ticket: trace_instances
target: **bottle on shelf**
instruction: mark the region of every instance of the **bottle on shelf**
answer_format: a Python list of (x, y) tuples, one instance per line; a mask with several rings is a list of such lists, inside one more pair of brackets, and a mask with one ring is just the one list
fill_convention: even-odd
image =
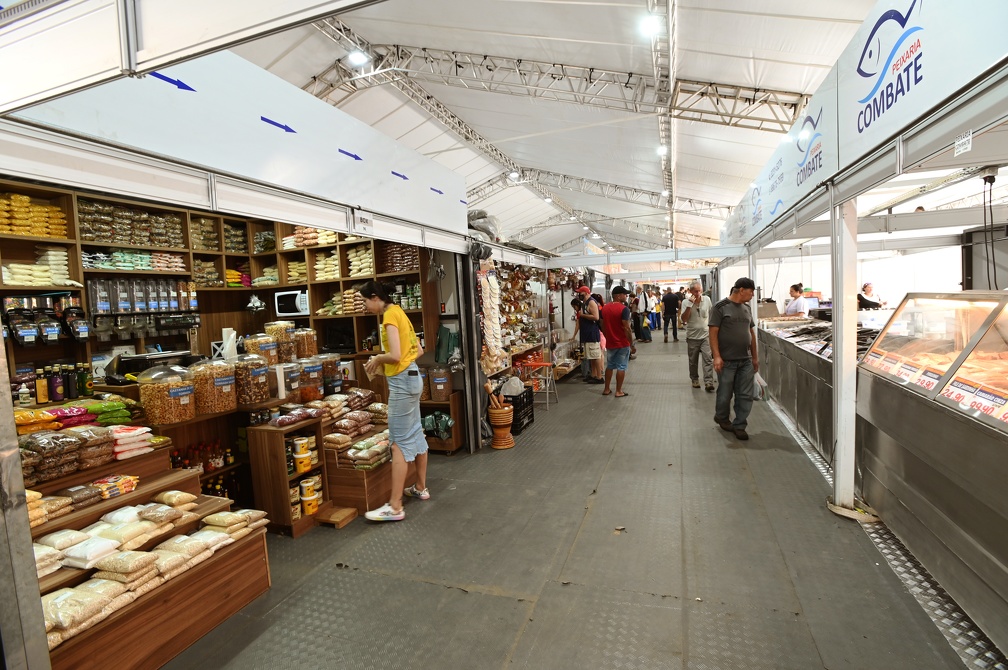
[(62, 374), (63, 378), (64, 397), (67, 399), (78, 399), (78, 394), (76, 374), (73, 366), (68, 364), (63, 366)]
[(36, 379), (35, 383), (36, 395), (36, 403), (41, 404), (47, 403), (49, 401), (48, 388), (48, 381), (42, 368), (38, 368), (36, 371)]
[(49, 397), (51, 402), (59, 402), (64, 400), (64, 394), (63, 377), (58, 365), (50, 367), (46, 366), (46, 374), (48, 375), (49, 389)]
[(225, 465), (233, 465), (235, 462), (235, 458), (231, 448), (229, 447), (225, 449)]
[(30, 389), (28, 388), (26, 383), (22, 383), (19, 388), (17, 393), (18, 397), (18, 404), (22, 406), (27, 406), (32, 404), (32, 399)]

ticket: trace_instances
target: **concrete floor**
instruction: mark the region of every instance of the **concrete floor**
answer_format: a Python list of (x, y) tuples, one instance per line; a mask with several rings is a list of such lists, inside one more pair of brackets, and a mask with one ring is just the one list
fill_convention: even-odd
[(430, 457), (430, 501), (408, 501), (406, 521), (379, 525), (357, 519), (341, 531), (321, 526), (301, 538), (268, 537), (273, 588), (178, 657), (168, 668), (583, 668), (808, 669), (812, 668), (923, 669), (963, 667), (961, 660), (886, 563), (860, 526), (826, 510), (827, 484), (765, 403), (756, 403), (750, 419), (750, 441), (741, 443), (712, 423), (714, 395), (689, 388), (685, 341), (643, 345), (627, 376), (628, 398), (601, 397), (601, 388), (571, 378), (559, 385), (560, 404), (547, 411), (537, 403), (535, 423), (519, 436), (514, 450)]

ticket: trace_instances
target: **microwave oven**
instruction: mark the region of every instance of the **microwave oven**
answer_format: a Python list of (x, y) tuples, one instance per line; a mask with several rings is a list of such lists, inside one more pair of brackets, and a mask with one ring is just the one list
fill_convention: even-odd
[(306, 316), (310, 315), (310, 311), (308, 293), (306, 289), (298, 289), (300, 290), (278, 291), (274, 294), (275, 304), (275, 313), (277, 317), (289, 317)]

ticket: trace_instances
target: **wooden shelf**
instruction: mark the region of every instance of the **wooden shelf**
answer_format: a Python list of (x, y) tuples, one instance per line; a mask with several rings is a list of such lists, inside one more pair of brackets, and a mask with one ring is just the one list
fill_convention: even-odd
[(205, 250), (192, 248), (191, 252), (193, 255), (208, 256), (219, 256), (223, 255), (223, 252), (219, 250)]
[(519, 356), (530, 351), (541, 348), (543, 345), (540, 343), (537, 344), (529, 345), (522, 348), (516, 350), (512, 350), (509, 354), (512, 359), (517, 356)]
[[(202, 292), (213, 292), (246, 291), (254, 290), (254, 287), (229, 287), (225, 286), (221, 287), (201, 287), (197, 286), (197, 295)], [(261, 289), (266, 287), (257, 287)]]
[(82, 287), (71, 286), (39, 285), (24, 285), (2, 284), (0, 290), (7, 291), (15, 291), (52, 292), (68, 292), (81, 291)]
[[(248, 428), (251, 430), (259, 430), (271, 433), (285, 434), (310, 427), (313, 423), (321, 423), (322, 417), (311, 418), (286, 426), (275, 426), (267, 424), (263, 424)], [(284, 401), (278, 401), (279, 404), (283, 404)]]
[(299, 472), (295, 471), (294, 473), (288, 475), (288, 482), (292, 482), (302, 477), (314, 474), (319, 474), (318, 470), (322, 470), (321, 455), (319, 462), (311, 466), (309, 470), (304, 472)]
[(402, 276), (407, 276), (414, 275), (419, 276), (422, 272), (418, 269), (400, 272), (391, 272), (381, 273), (374, 275), (377, 278), (384, 278)]
[(169, 424), (146, 424), (154, 430), (169, 430), (193, 424), (215, 419), (233, 414), (236, 410), (233, 409), (221, 412), (206, 414), (198, 414), (192, 419), (180, 422)]
[(170, 456), (168, 448), (158, 448), (153, 451), (122, 461), (114, 461), (104, 466), (87, 470), (80, 470), (60, 478), (29, 487), (46, 495), (50, 495), (57, 491), (77, 485), (85, 484), (108, 475), (113, 472), (119, 472), (140, 477), (141, 484), (148, 478), (153, 477), (170, 469)]
[(215, 477), (235, 470), (247, 464), (245, 461), (237, 461), (234, 463), (209, 472), (204, 472), (199, 476), (201, 483)]
[(244, 412), (248, 412), (275, 407), (285, 403), (285, 400), (270, 398), (271, 399), (249, 404), (238, 404), (236, 411)]
[(192, 274), (191, 271), (169, 271), (153, 269), (116, 270), (111, 269), (86, 268), (82, 270), (84, 274), (109, 274), (130, 275), (134, 276), (139, 275), (157, 275), (180, 276), (188, 276)]
[(85, 240), (80, 241), (81, 246), (96, 247), (94, 246), (110, 249), (121, 249), (144, 250), (159, 252), (171, 252), (183, 254), (191, 253), (189, 248), (170, 248), (154, 246), (136, 245), (116, 243), (97, 242)]
[(9, 240), (14, 241), (21, 240), (25, 241), (64, 244), (71, 246), (76, 244), (76, 239), (41, 236), (36, 236), (18, 235), (11, 233), (0, 233), (0, 240)]
[(420, 400), (420, 406), (436, 406), (447, 407), (451, 405), (451, 401)]
[(360, 316), (360, 314), (344, 314), (340, 315), (318, 316), (311, 316), (312, 320), (328, 320), (343, 319), (352, 318), (356, 316)]

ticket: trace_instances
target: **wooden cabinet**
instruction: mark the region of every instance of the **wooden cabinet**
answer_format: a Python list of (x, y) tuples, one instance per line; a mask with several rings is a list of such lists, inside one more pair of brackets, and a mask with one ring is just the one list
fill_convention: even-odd
[[(317, 515), (327, 512), (331, 506), (326, 484), (326, 465), (324, 456), (321, 423), (323, 419), (317, 418), (282, 427), (263, 425), (247, 428), (249, 452), (256, 508), (266, 511), (271, 521), (270, 528), (287, 533), (296, 538), (317, 525)], [(288, 473), (285, 441), (298, 436), (314, 436), (319, 461), (306, 473)], [(322, 495), (316, 516), (301, 514), (299, 518), (294, 518), (293, 509), (300, 506), (300, 500), (293, 502), (292, 489), (299, 487), (302, 478), (321, 475), (320, 485), (315, 492)]]
[(450, 437), (445, 439), (430, 435), (426, 436), (429, 449), (433, 451), (452, 453), (465, 445), (465, 438), (466, 432), (465, 427), (466, 417), (464, 409), (465, 404), (463, 392), (455, 389), (450, 396), (449, 401), (440, 401), (424, 400), (420, 402), (422, 417), (437, 411), (449, 414), (454, 421)]

